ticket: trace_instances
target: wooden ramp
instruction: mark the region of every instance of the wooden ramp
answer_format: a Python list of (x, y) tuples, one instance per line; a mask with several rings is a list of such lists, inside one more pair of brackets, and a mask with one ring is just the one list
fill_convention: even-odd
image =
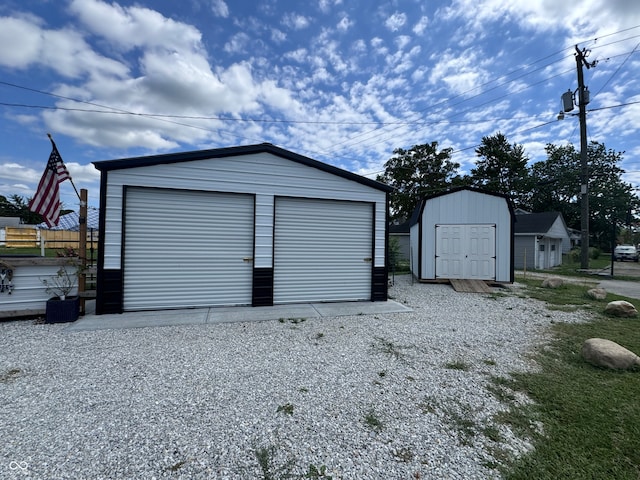
[(485, 281), (481, 280), (454, 279), (450, 279), (450, 282), (455, 291), (460, 292), (485, 293), (491, 293), (492, 291)]

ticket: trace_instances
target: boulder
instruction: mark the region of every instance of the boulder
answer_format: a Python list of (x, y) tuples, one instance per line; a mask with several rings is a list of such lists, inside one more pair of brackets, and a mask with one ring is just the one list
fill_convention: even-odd
[(565, 283), (563, 279), (559, 277), (548, 277), (543, 280), (541, 287), (546, 288), (557, 288), (561, 286)]
[(638, 313), (634, 305), (626, 301), (621, 300), (609, 302), (605, 308), (605, 313), (615, 316), (620, 317), (636, 317)]
[(595, 300), (605, 300), (607, 295), (607, 293), (605, 289), (601, 288), (592, 288), (587, 291), (587, 295), (591, 298)]
[(582, 350), (582, 356), (586, 361), (595, 366), (604, 367), (612, 369), (628, 369), (636, 366), (640, 366), (640, 358), (636, 354), (614, 342), (606, 339), (598, 338), (590, 338), (583, 343)]

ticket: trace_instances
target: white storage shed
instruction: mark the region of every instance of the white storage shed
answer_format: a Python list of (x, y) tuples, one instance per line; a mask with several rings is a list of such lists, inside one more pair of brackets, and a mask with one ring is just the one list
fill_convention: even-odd
[(386, 258), (388, 234), (387, 217), (389, 186), (269, 144), (260, 144), (209, 150), (96, 162), (95, 166), (101, 173), (100, 210), (100, 236), (97, 277), (96, 314), (177, 308), (243, 305), (264, 306), (289, 303), (347, 301), (387, 301), (387, 275)]
[(469, 187), (461, 187), (425, 198), (417, 206), (410, 221), (411, 267), (413, 275), (420, 280), (429, 281), (451, 279), (483, 280), (501, 282), (514, 282), (513, 248), (515, 215), (511, 201), (507, 196)]

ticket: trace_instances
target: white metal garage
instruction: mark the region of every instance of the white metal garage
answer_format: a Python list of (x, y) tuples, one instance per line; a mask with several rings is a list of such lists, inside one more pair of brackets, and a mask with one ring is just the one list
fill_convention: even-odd
[(155, 309), (217, 305), (250, 305), (252, 297), (251, 281), (252, 276), (254, 199), (252, 195), (133, 187), (126, 190), (125, 217), (124, 294), (124, 310)]
[(374, 205), (369, 203), (311, 199), (307, 198), (286, 198), (278, 197), (275, 202), (274, 269), (274, 300), (275, 304), (315, 301), (369, 300), (371, 296), (372, 256), (372, 238)]
[(254, 145), (95, 162), (101, 176), (96, 313), (120, 313), (125, 311), (227, 305), (269, 306), (274, 304), (352, 300), (387, 301), (387, 215), (389, 186), (269, 144)]
[(411, 271), (419, 280), (460, 279), (512, 282), (514, 278), (513, 255), (513, 227), (515, 216), (511, 202), (507, 196), (470, 187), (461, 187), (422, 199), (410, 220)]

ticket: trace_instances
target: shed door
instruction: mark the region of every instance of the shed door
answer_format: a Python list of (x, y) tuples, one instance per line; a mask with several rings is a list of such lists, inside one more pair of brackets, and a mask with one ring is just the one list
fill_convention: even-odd
[(277, 198), (275, 204), (274, 265), (274, 303), (370, 300), (372, 284), (373, 219), (374, 206), (370, 203), (292, 198)]
[(495, 225), (436, 225), (436, 278), (472, 279), (487, 280), (495, 280)]
[(124, 310), (134, 310), (251, 304), (252, 276), (254, 198), (249, 195), (143, 188), (128, 188), (126, 192), (124, 263)]

